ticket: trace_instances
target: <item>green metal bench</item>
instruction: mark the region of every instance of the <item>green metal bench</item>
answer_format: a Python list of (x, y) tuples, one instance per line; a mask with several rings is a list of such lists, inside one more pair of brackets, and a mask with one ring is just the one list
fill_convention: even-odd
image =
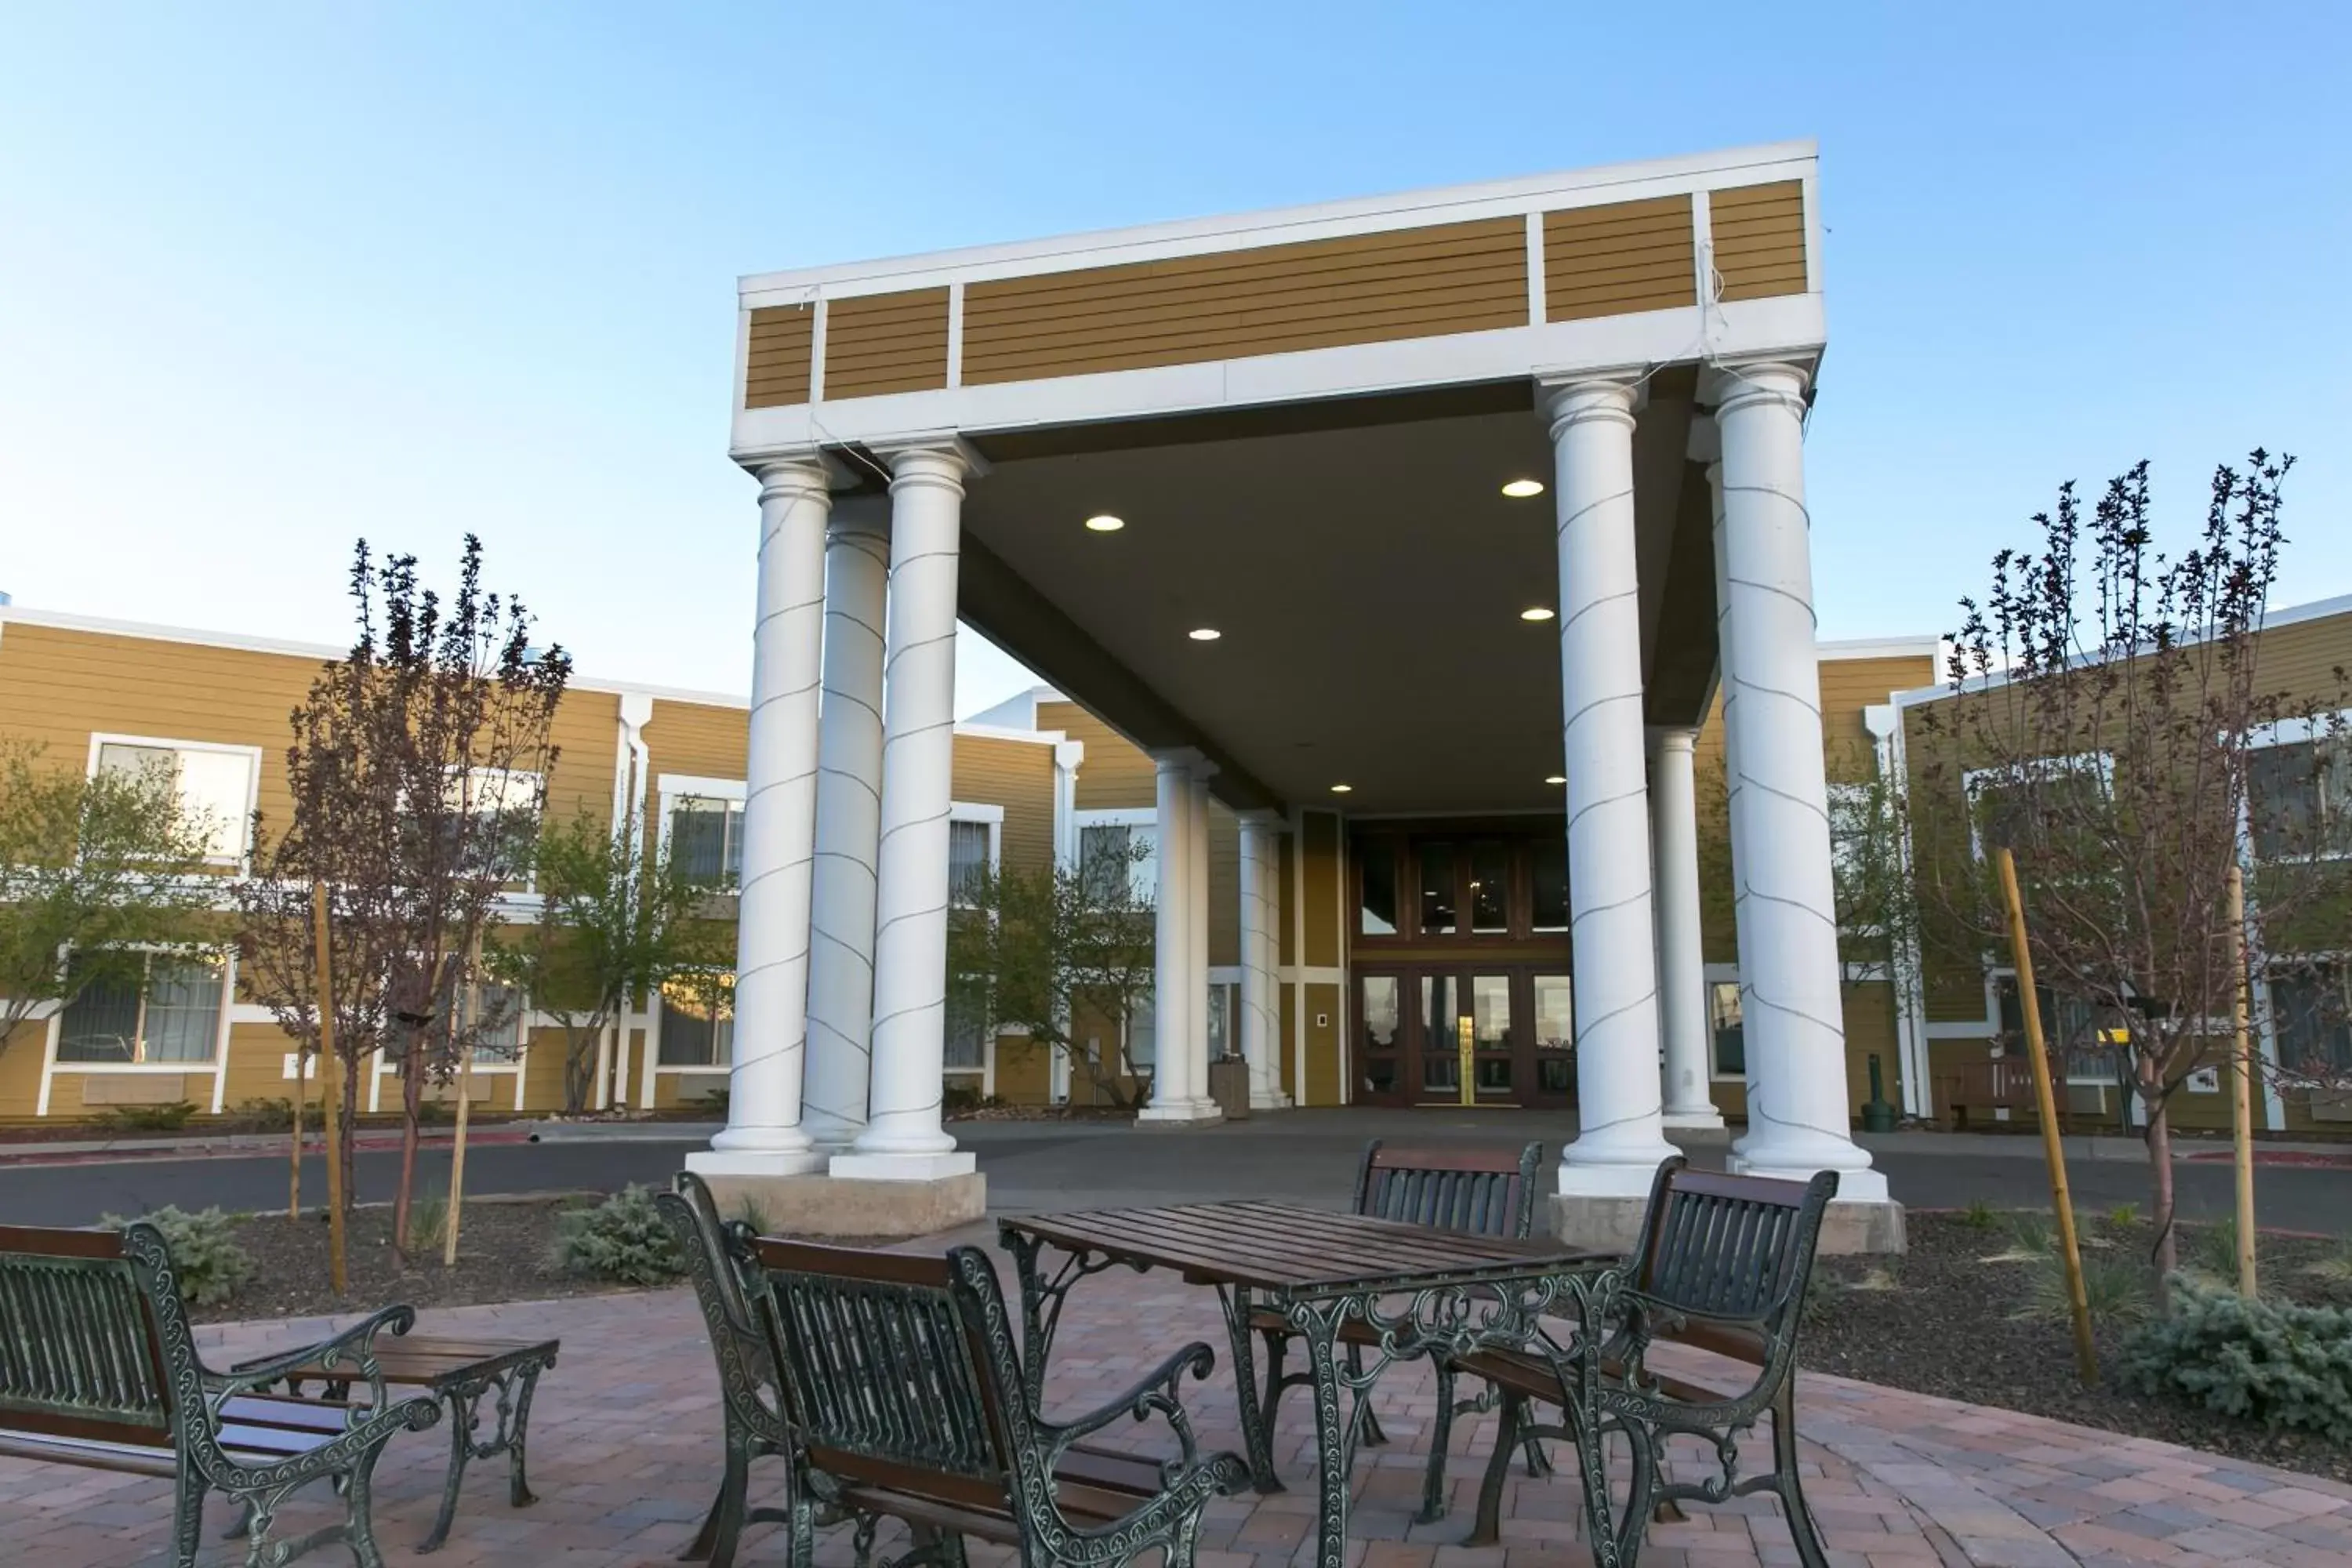
[[(382, 1564), (370, 1518), (372, 1474), (385, 1444), (398, 1432), (431, 1427), (440, 1412), (431, 1398), (389, 1402), (373, 1352), (379, 1334), (405, 1332), (415, 1321), (412, 1308), (392, 1307), (328, 1341), (227, 1375), (210, 1370), (195, 1349), (166, 1244), (153, 1226), (137, 1222), (119, 1232), (0, 1226), (0, 1456), (166, 1479), (175, 1482), (172, 1559), (177, 1568), (194, 1568), (201, 1534), (203, 1503), (212, 1490), (243, 1506), (247, 1568), (275, 1567), (318, 1545), (342, 1540), (362, 1568)], [(296, 1489), (324, 1479), (342, 1492), (346, 1519), (290, 1542), (269, 1541), (274, 1513)], [(365, 1405), (267, 1394), (259, 1391), (304, 1365), (332, 1367), (370, 1390)]]
[[(1391, 1148), (1376, 1138), (1364, 1147), (1354, 1190), (1352, 1211), (1360, 1215), (1524, 1241), (1530, 1234), (1544, 1144), (1532, 1141), (1517, 1152), (1493, 1147)], [(1445, 1514), (1444, 1468), (1454, 1415), (1492, 1408), (1491, 1391), (1466, 1400), (1456, 1398), (1457, 1368), (1443, 1356), (1435, 1358), (1437, 1397), (1419, 1523), (1435, 1522)], [(1285, 1351), (1296, 1333), (1280, 1312), (1261, 1307), (1251, 1313), (1249, 1323), (1264, 1342), (1265, 1384), (1259, 1405), (1264, 1450), (1271, 1452), (1276, 1409), (1285, 1390), (1312, 1383), (1307, 1372), (1284, 1373)], [(1378, 1331), (1366, 1322), (1351, 1320), (1340, 1329), (1351, 1375), (1361, 1378), (1363, 1348), (1378, 1342)], [(1524, 1446), (1530, 1476), (1549, 1470), (1539, 1443), (1531, 1437)], [(1370, 1447), (1387, 1440), (1375, 1415), (1365, 1410), (1363, 1441)]]
[[(1601, 1484), (1601, 1439), (1613, 1431), (1628, 1437), (1633, 1476), (1626, 1505), (1617, 1511), (1616, 1562), (1632, 1568), (1653, 1513), (1687, 1500), (1713, 1504), (1761, 1492), (1777, 1495), (1804, 1568), (1828, 1568), (1825, 1551), (1802, 1494), (1795, 1420), (1796, 1342), (1821, 1226), (1839, 1181), (1833, 1171), (1802, 1183), (1690, 1170), (1678, 1156), (1663, 1163), (1654, 1183), (1641, 1238), (1621, 1288), (1603, 1295), (1604, 1310), (1582, 1325), (1587, 1337), (1571, 1349), (1549, 1344), (1465, 1356), (1461, 1368), (1486, 1378), (1503, 1399), (1498, 1440), (1483, 1479), (1470, 1545), (1492, 1545), (1499, 1540), (1499, 1508), (1510, 1452), (1531, 1435), (1575, 1441), (1587, 1490)], [(1747, 1386), (1733, 1394), (1654, 1370), (1646, 1363), (1652, 1345), (1675, 1342), (1715, 1352), (1756, 1369)], [(1665, 1444), (1676, 1434), (1700, 1436), (1717, 1455), (1721, 1472), (1698, 1482), (1664, 1481)], [(1770, 1414), (1773, 1468), (1754, 1476), (1740, 1476), (1736, 1440)], [(1533, 1424), (1528, 1406), (1538, 1402), (1566, 1407), (1580, 1394), (1598, 1411), (1597, 1431)]]

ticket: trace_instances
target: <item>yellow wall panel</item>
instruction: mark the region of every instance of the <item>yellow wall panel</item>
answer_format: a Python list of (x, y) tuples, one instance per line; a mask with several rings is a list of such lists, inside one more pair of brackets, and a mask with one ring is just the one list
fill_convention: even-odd
[(751, 313), (743, 406), (748, 409), (802, 404), (808, 400), (813, 363), (814, 309), (813, 305), (755, 309)]
[(967, 804), (1001, 805), (1004, 815), (999, 848), (1004, 870), (1035, 872), (1053, 865), (1054, 749), (1051, 744), (960, 734), (953, 742), (953, 799)]
[(1714, 264), (1723, 281), (1723, 300), (1730, 301), (1806, 292), (1806, 227), (1801, 181), (1784, 182), (1718, 190), (1709, 194)]
[(1690, 196), (1679, 195), (1651, 200), (1574, 208), (1543, 214), (1546, 320), (1556, 321), (1694, 305), (1697, 302), (1693, 206)]
[(940, 389), (946, 387), (949, 331), (949, 289), (942, 287), (902, 292), (833, 299), (828, 302), (823, 395), (828, 401), (894, 393)]

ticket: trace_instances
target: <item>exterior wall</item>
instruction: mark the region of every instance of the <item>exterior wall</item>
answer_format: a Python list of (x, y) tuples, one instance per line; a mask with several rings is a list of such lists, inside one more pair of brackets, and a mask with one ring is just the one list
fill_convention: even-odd
[(1004, 813), (1000, 840), (1001, 865), (1007, 870), (1038, 871), (1051, 865), (1054, 858), (1054, 751), (1053, 744), (960, 734), (953, 744), (952, 793), (956, 802), (1001, 806)]
[(1091, 714), (1068, 701), (1040, 701), (1036, 707), (1036, 727), (1042, 731), (1061, 731), (1069, 740), (1083, 742), (1087, 752), (1076, 783), (1076, 806), (1079, 811), (1152, 808), (1156, 803), (1156, 773), (1152, 758)]

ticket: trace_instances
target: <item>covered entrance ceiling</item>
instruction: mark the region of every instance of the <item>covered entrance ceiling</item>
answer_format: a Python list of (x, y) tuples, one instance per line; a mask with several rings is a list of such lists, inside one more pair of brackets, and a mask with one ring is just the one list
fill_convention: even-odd
[[(968, 486), (961, 604), (967, 622), (1145, 747), (1198, 746), (1222, 765), (1214, 791), (1235, 807), (1312, 804), (1368, 815), (1541, 810), (1560, 801), (1560, 674), (1557, 621), (1523, 619), (1559, 602), (1551, 446), (1527, 382), (1187, 418), (969, 437), (995, 467)], [(1675, 366), (1654, 378), (1634, 440), (1645, 673), (1653, 721), (1695, 721), (1708, 700), (1715, 661), (1712, 559), (1704, 480), (1685, 459), (1694, 375)], [(1531, 478), (1546, 493), (1513, 500), (1501, 487)], [(1089, 531), (1088, 518), (1118, 517), (1116, 531)]]

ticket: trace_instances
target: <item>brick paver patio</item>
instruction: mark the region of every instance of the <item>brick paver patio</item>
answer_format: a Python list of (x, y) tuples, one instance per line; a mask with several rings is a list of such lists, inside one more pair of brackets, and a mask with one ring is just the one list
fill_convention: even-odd
[[(1802, 1379), (1801, 1426), (1810, 1443), (1808, 1489), (1838, 1568), (2273, 1564), (2291, 1568), (2352, 1563), (2352, 1489), (2142, 1440), (1821, 1376)], [(715, 1379), (691, 1296), (676, 1290), (431, 1312), (420, 1327), (457, 1334), (562, 1336), (563, 1360), (541, 1384), (532, 1425), (532, 1484), (542, 1500), (523, 1511), (506, 1508), (503, 1460), (475, 1466), (449, 1545), (432, 1561), (446, 1568), (557, 1563), (584, 1568), (673, 1562), (707, 1505), (719, 1471)], [(1423, 1367), (1397, 1368), (1380, 1384), (1378, 1407), (1392, 1442), (1359, 1461), (1354, 1568), (1565, 1568), (1584, 1563), (1572, 1480), (1513, 1476), (1499, 1548), (1462, 1548), (1491, 1421), (1456, 1423), (1453, 1513), (1434, 1527), (1412, 1524), (1433, 1392)], [(1204, 1442), (1239, 1448), (1214, 1299), (1173, 1279), (1117, 1271), (1088, 1281), (1074, 1294), (1048, 1387), (1051, 1405), (1095, 1405), (1187, 1339), (1219, 1346), (1219, 1372), (1186, 1399)], [(0, 1563), (10, 1568), (109, 1568), (163, 1561), (169, 1507), (165, 1483), (0, 1459)], [(1795, 1561), (1775, 1503), (1752, 1500), (1653, 1528), (1642, 1562), (1658, 1568), (1736, 1568)], [(1204, 1542), (1202, 1568), (1279, 1568), (1311, 1559), (1312, 1500), (1299, 1489), (1216, 1504)], [(446, 1426), (395, 1441), (378, 1474), (378, 1531), (393, 1562), (409, 1559), (432, 1519), (446, 1451)], [(313, 1335), (320, 1324), (254, 1323), (206, 1333), (218, 1363)], [(1312, 1419), (1296, 1390), (1283, 1408), (1277, 1465), (1297, 1488), (1307, 1482)], [(289, 1532), (325, 1521), (332, 1505), (321, 1488), (280, 1516)], [(743, 1563), (782, 1563), (782, 1541), (766, 1526), (748, 1532)], [(845, 1529), (820, 1539), (820, 1568), (849, 1562)], [(215, 1542), (208, 1562), (241, 1563), (242, 1546)], [(1167, 1436), (1157, 1425), (1123, 1429), (1146, 1447)], [(1705, 1377), (1714, 1369), (1696, 1355), (1676, 1364)], [(994, 1566), (1003, 1556), (976, 1548), (974, 1563)], [(348, 1561), (335, 1547), (305, 1561)], [(213, 1533), (229, 1521), (215, 1505)]]

